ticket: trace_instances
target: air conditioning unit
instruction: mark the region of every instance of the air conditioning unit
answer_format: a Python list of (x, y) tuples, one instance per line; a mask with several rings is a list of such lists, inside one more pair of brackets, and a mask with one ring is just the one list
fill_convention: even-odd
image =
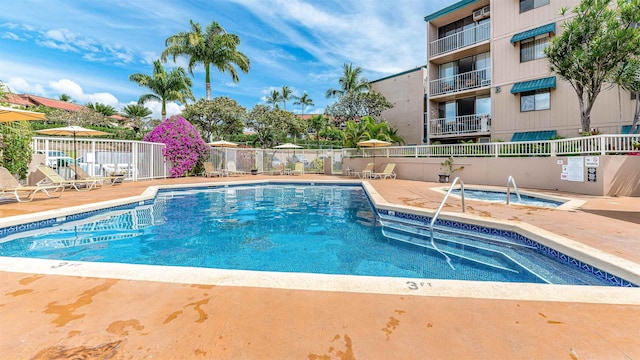
[(486, 18), (490, 16), (490, 6), (486, 6), (482, 8), (474, 11), (473, 14), (473, 19), (474, 21), (478, 21)]

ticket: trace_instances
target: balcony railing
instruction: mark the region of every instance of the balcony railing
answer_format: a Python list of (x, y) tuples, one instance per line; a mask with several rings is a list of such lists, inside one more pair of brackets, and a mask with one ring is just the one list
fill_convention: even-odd
[(490, 39), (490, 22), (484, 23), (465, 30), (464, 31), (441, 38), (430, 43), (430, 50), (429, 54), (430, 58), (468, 46)]
[(480, 69), (448, 77), (437, 79), (430, 82), (430, 96), (432, 96), (461, 91), (471, 89), (489, 86), (491, 85), (491, 67), (488, 68)]
[(429, 120), (429, 135), (432, 137), (437, 136), (452, 135), (476, 133), (486, 133), (491, 131), (491, 114), (476, 114), (474, 115), (470, 115), (458, 116), (454, 118), (442, 118)]

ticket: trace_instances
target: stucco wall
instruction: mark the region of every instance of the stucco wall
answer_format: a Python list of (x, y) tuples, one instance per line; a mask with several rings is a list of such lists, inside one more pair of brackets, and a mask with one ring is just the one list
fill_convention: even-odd
[[(513, 175), (518, 187), (547, 190), (556, 190), (579, 194), (602, 196), (640, 196), (640, 156), (613, 155), (596, 157), (599, 163), (595, 169), (596, 181), (588, 181), (587, 166), (583, 170), (583, 182), (561, 180), (563, 166), (568, 164), (567, 157), (494, 158), (455, 158), (455, 165), (465, 167), (452, 176), (460, 176), (466, 184), (506, 186), (508, 177)], [(343, 169), (350, 168), (359, 171), (369, 162), (376, 162), (375, 171), (382, 171), (386, 163), (396, 163), (395, 171), (399, 179), (437, 182), (440, 171), (440, 164), (445, 158), (356, 158), (343, 160)]]

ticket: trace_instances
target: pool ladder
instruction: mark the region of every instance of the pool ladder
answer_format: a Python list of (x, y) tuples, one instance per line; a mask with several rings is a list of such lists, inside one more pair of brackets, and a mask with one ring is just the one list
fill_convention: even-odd
[(456, 269), (452, 264), (449, 256), (438, 248), (435, 243), (433, 233), (433, 228), (438, 216), (457, 182), (460, 182), (462, 207), (462, 211), (465, 212), (464, 183), (460, 177), (456, 177), (451, 184), (440, 205), (436, 212), (432, 218), (429, 225), (430, 237), (430, 242), (433, 248), (437, 251), (444, 256), (449, 266), (454, 270)]
[[(522, 202), (522, 200), (515, 181), (513, 177), (509, 176), (507, 181), (506, 200), (506, 204), (509, 205), (510, 203), (510, 188), (511, 184), (513, 184), (514, 190), (517, 196), (519, 202)], [(464, 202), (464, 197), (463, 200)]]

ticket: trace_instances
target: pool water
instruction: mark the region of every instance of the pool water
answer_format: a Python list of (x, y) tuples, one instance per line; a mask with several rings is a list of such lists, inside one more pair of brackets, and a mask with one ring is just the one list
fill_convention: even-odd
[(26, 257), (67, 260), (289, 272), (489, 281), (608, 285), (605, 281), (513, 243), (490, 240), (477, 245), (472, 237), (458, 241), (460, 234), (449, 234), (445, 231), (438, 235), (438, 251), (427, 245), (425, 235), (408, 224), (389, 225), (389, 219), (378, 218), (361, 186), (261, 185), (161, 191), (152, 204), (102, 214), (82, 220), (28, 232), (25, 236), (0, 243), (0, 256)]
[[(555, 208), (563, 204), (563, 202), (521, 194), (520, 200), (515, 192), (511, 190), (509, 199), (511, 204), (527, 205), (532, 206), (546, 207)], [(464, 193), (466, 198), (485, 201), (506, 203), (506, 192), (486, 190), (470, 189), (465, 188)], [(461, 193), (459, 188), (452, 191), (453, 194), (460, 195)]]

